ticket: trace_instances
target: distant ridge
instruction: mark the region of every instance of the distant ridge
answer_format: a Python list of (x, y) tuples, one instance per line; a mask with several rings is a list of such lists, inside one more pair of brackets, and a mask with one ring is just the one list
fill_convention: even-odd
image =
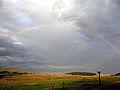
[(17, 72), (21, 73), (28, 72), (22, 69), (16, 68), (0, 68), (0, 72), (5, 72), (3, 71), (12, 72)]
[(27, 72), (21, 69), (15, 68), (0, 68), (0, 79), (3, 78), (5, 78), (7, 76), (14, 76), (19, 75), (28, 74), (30, 72)]
[(115, 74), (115, 76), (120, 76), (120, 73), (116, 73), (118, 74)]
[(96, 75), (96, 73), (86, 72), (70, 72), (72, 73), (67, 73), (65, 74), (77, 75), (88, 76), (92, 76)]

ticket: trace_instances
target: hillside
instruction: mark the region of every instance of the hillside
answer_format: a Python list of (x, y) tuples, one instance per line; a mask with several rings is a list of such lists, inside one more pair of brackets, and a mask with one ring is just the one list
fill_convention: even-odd
[(13, 76), (26, 74), (30, 73), (21, 69), (15, 68), (0, 68), (0, 78), (4, 78), (6, 76)]
[(0, 72), (5, 72), (3, 71), (11, 72), (15, 72), (22, 73), (27, 72), (21, 69), (15, 68), (0, 68)]
[(72, 73), (67, 73), (65, 74), (77, 75), (90, 76), (96, 75), (96, 73), (86, 72), (70, 72)]

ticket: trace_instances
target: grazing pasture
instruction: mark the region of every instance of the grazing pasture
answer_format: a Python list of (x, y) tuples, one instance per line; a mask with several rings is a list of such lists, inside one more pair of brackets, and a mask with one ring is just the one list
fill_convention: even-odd
[[(62, 74), (25, 74), (23, 75), (11, 76), (7, 76), (1, 79), (0, 80), (0, 90), (99, 90), (98, 81), (98, 75), (92, 76), (80, 76), (76, 75)], [(120, 76), (101, 75), (101, 78), (102, 90), (120, 90)]]

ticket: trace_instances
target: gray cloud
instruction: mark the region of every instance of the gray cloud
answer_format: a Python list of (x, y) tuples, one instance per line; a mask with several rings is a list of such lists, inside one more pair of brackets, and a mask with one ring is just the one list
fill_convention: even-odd
[[(116, 67), (117, 63), (120, 63), (118, 60), (119, 56), (116, 56), (120, 54), (120, 46), (119, 48), (120, 43), (119, 39), (120, 33), (119, 28), (120, 30), (120, 9), (119, 11), (120, 5), (120, 1), (118, 0), (105, 0), (107, 1), (101, 0), (95, 0), (97, 1), (91, 0), (71, 0), (69, 2), (69, 4), (64, 2), (66, 1), (64, 0), (63, 1), (59, 1), (57, 5), (55, 5), (53, 12), (57, 12), (58, 13), (57, 16), (58, 18), (64, 21), (70, 21), (74, 22), (77, 27), (78, 27), (78, 31), (83, 34), (87, 37), (91, 39), (91, 41), (87, 43), (90, 45), (89, 48), (92, 45), (94, 45), (93, 42), (97, 44), (107, 44), (96, 48), (95, 46), (93, 49), (94, 51), (91, 51), (90, 50), (90, 54), (88, 54), (84, 54), (88, 57), (92, 59), (92, 56), (95, 58), (93, 59), (101, 60), (100, 61), (101, 63), (102, 61), (100, 58), (104, 60), (103, 61), (104, 62), (106, 62), (101, 68), (103, 67), (108, 69), (109, 72), (111, 70), (107, 68), (109, 67), (110, 68), (109, 64), (113, 62), (115, 63), (110, 66), (112, 67)], [(106, 50), (106, 46), (110, 46), (110, 49), (113, 49), (113, 53), (116, 53), (117, 51), (117, 55), (115, 55), (110, 58), (109, 58), (111, 54), (108, 54), (108, 57), (107, 57), (103, 55), (101, 58), (102, 53), (102, 51), (103, 53), (105, 48)], [(99, 53), (95, 50), (99, 50), (97, 48), (101, 49), (102, 50), (101, 53)], [(92, 53), (95, 51), (96, 52), (98, 53), (96, 54), (91, 54)], [(97, 59), (96, 56), (101, 56)], [(105, 54), (106, 55), (107, 55), (107, 51)], [(89, 52), (89, 50), (86, 51)], [(97, 42), (100, 41), (99, 43)], [(100, 64), (102, 65), (102, 63)], [(115, 71), (115, 68), (114, 69)]]
[[(52, 72), (80, 71), (96, 71), (96, 69), (100, 68), (107, 72), (116, 72), (120, 69), (118, 65), (120, 56), (120, 41), (119, 37), (120, 31), (119, 32), (120, 27), (119, 26), (120, 18), (119, 4), (120, 4), (119, 0), (90, 0), (62, 0), (55, 2), (54, 6), (52, 7), (54, 0), (51, 0), (52, 3), (51, 6), (46, 6), (46, 2), (47, 0), (42, 2), (37, 0), (36, 1), (28, 0), (21, 0), (23, 1), (17, 0), (14, 1), (10, 0), (5, 0), (0, 7), (0, 67), (12, 66), (15, 67), (24, 68), (31, 71)], [(114, 71), (110, 71), (110, 69), (113, 70)]]
[[(80, 1), (74, 0), (69, 0), (71, 1), (69, 7), (67, 4), (59, 8), (60, 5), (64, 3), (65, 0), (64, 1), (60, 1), (61, 3), (61, 4), (59, 3), (57, 7), (56, 5), (54, 11), (58, 10), (56, 11), (61, 15), (59, 16), (58, 14), (58, 17), (64, 20), (76, 22), (74, 23), (83, 30), (80, 32), (83, 32), (96, 37), (97, 39), (100, 36), (105, 38), (102, 39), (105, 39), (111, 42), (112, 43), (118, 42), (119, 37), (118, 37), (120, 33), (119, 28), (120, 30), (120, 23), (119, 25), (120, 19), (120, 11), (119, 9), (120, 5), (119, 0), (105, 0), (107, 1), (101, 0), (102, 1), (96, 0), (97, 1), (91, 0), (78, 0)], [(96, 36), (94, 35), (95, 33), (96, 35)], [(71, 5), (72, 4), (74, 5)], [(113, 39), (115, 40), (112, 40)]]
[[(28, 69), (21, 66), (25, 66), (28, 67), (26, 66), (37, 64), (35, 65), (39, 64), (44, 65), (44, 59), (43, 59), (40, 57), (36, 55), (31, 51), (28, 49), (23, 46), (25, 45), (21, 45), (20, 42), (18, 43), (19, 42), (14, 39), (15, 37), (13, 39), (13, 36), (5, 34), (6, 35), (1, 35), (0, 38), (0, 67), (17, 67), (26, 69)], [(35, 62), (33, 61), (36, 60)]]

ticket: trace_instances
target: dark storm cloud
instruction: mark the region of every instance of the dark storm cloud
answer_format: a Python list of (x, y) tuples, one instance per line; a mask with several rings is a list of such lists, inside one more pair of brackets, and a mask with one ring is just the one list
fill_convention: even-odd
[[(42, 65), (44, 65), (43, 59), (38, 56), (33, 54), (32, 51), (31, 51), (28, 49), (19, 44), (18, 44), (14, 42), (19, 42), (14, 40), (9, 36), (0, 36), (0, 67), (14, 67), (12, 66), (17, 67), (22, 68), (22, 67), (22, 66), (26, 66), (26, 67), (30, 65), (30, 66), (33, 65), (37, 64)], [(25, 68), (23, 67), (24, 69), (27, 69)], [(35, 62), (33, 61), (36, 60)]]

